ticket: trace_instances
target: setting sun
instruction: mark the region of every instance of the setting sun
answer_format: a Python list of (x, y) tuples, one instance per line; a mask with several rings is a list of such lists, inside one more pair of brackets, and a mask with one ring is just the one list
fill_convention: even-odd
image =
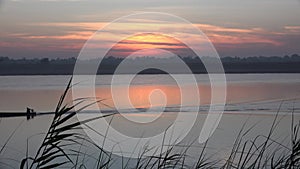
[[(108, 52), (107, 56), (116, 56), (125, 57), (136, 51), (148, 49), (163, 49), (175, 54), (179, 54), (182, 53), (187, 50), (190, 50), (187, 46), (178, 40), (172, 37), (166, 35), (155, 33), (143, 33), (141, 34), (137, 34), (129, 37), (119, 42)], [(150, 56), (155, 57), (154, 55), (158, 53), (144, 53), (140, 55), (143, 56)]]

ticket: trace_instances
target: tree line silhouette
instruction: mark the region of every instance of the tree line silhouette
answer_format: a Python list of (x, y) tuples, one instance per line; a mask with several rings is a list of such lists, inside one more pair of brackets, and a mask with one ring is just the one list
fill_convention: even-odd
[[(76, 62), (80, 62), (88, 67), (98, 62), (94, 59), (80, 60), (76, 60), (76, 58), (57, 58), (53, 59), (49, 58), (38, 58), (30, 59), (26, 58), (16, 59), (2, 56), (0, 59), (0, 75), (69, 75), (73, 73), (73, 69)], [(289, 56), (265, 56), (243, 57), (230, 57), (232, 56), (221, 57), (222, 64), (226, 73), (300, 73), (300, 57), (297, 53)], [(204, 56), (199, 59), (199, 57), (183, 57), (179, 56), (190, 68), (193, 73), (207, 73), (204, 65), (201, 60), (205, 59), (213, 62), (215, 58)], [(117, 66), (122, 62), (124, 58), (109, 56), (103, 59), (99, 67), (98, 74), (113, 74)], [(137, 64), (150, 63), (163, 63), (167, 65), (172, 66), (175, 57), (164, 58), (141, 56), (143, 57), (128, 58), (130, 62)], [(166, 73), (162, 71), (153, 69), (148, 69), (140, 73), (145, 74), (155, 74)], [(179, 69), (177, 73), (183, 73)], [(82, 72), (82, 74), (89, 74), (86, 72)], [(214, 72), (218, 74), (222, 72)], [(130, 72), (123, 72), (125, 73), (131, 73)]]

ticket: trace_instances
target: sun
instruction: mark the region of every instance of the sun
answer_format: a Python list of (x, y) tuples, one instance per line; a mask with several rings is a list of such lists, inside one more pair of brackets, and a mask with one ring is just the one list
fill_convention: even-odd
[(136, 34), (120, 41), (108, 52), (108, 55), (113, 56), (125, 57), (136, 51), (148, 49), (161, 49), (169, 51), (173, 53), (175, 53), (172, 51), (179, 50), (183, 50), (188, 48), (187, 46), (180, 41), (168, 35), (166, 35), (158, 33), (139, 33), (141, 34)]

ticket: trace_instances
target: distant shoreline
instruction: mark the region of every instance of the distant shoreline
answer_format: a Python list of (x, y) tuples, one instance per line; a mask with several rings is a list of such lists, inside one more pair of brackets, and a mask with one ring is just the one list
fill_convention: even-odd
[[(300, 72), (225, 72), (225, 74), (299, 74)], [(0, 74), (0, 76), (70, 76), (74, 74), (72, 74)], [(139, 75), (165, 75), (168, 73), (139, 73)], [(132, 73), (122, 73), (120, 74), (116, 74), (119, 75), (132, 75)], [(174, 74), (180, 75), (184, 75), (187, 73), (176, 73)], [(99, 75), (117, 75), (115, 74), (96, 74)], [(206, 73), (192, 73), (195, 74), (208, 74)], [(221, 73), (209, 73), (212, 74), (223, 74)], [(89, 75), (87, 74), (80, 74), (83, 75)]]
[[(300, 62), (280, 62), (276, 63), (272, 62), (251, 62), (253, 63), (233, 62), (235, 63), (228, 62), (223, 63), (224, 71), (227, 74), (247, 74), (270, 73), (300, 73)], [(0, 64), (0, 76), (4, 76), (31, 75), (73, 75), (74, 64)], [(115, 70), (118, 65), (116, 64), (103, 64), (105, 65), (100, 65), (100, 69), (98, 69), (98, 75), (110, 75), (115, 74)], [(196, 63), (191, 63), (187, 65), (194, 74), (208, 74), (204, 66), (200, 64)], [(157, 69), (146, 69), (138, 74), (165, 74), (167, 73)], [(179, 68), (179, 70), (174, 69), (177, 71), (173, 71), (172, 74), (187, 74), (186, 72), (182, 72)], [(87, 75), (91, 74), (87, 71), (83, 70), (77, 74), (83, 75)], [(136, 74), (131, 71), (127, 70), (126, 72), (118, 73), (119, 74)], [(222, 72), (209, 72), (212, 73), (224, 73)], [(93, 66), (88, 64), (87, 64), (86, 67)], [(169, 66), (172, 67), (171, 63)]]
[[(81, 75), (87, 75), (91, 74), (90, 68), (98, 68), (97, 75), (109, 75), (116, 74), (115, 71), (124, 58), (119, 58), (111, 56), (104, 58), (98, 66), (98, 60), (88, 60), (84, 61), (80, 60), (76, 60), (76, 58), (60, 59), (50, 59), (46, 58), (36, 59), (13, 59), (6, 57), (0, 57), (0, 76), (27, 75), (72, 75), (75, 64), (79, 63), (82, 67), (80, 72), (75, 73)], [(225, 57), (221, 58), (225, 74), (247, 74), (270, 73), (300, 73), (300, 56), (296, 54), (295, 55), (280, 57), (276, 56), (272, 57), (249, 57), (245, 58), (235, 57)], [(173, 74), (185, 74), (190, 73), (179, 68), (173, 58), (163, 58), (142, 57), (128, 60), (131, 65), (117, 74), (136, 74), (134, 70), (139, 70), (141, 64), (151, 68), (149, 69), (144, 70), (138, 74), (166, 74), (166, 72), (157, 69), (150, 69), (154, 67), (159, 63), (162, 64)], [(181, 58), (194, 74), (207, 74), (206, 68), (203, 61), (207, 63), (214, 63), (217, 59), (210, 57), (202, 57), (201, 60), (197, 57), (183, 57)], [(224, 73), (221, 71), (212, 71), (208, 73)]]

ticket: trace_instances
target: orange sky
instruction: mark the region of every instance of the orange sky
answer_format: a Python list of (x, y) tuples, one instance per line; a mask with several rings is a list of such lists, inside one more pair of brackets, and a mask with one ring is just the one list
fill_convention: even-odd
[[(221, 56), (238, 56), (277, 55), (281, 56), (287, 54), (300, 53), (300, 28), (299, 11), (300, 3), (297, 1), (283, 1), (279, 0), (269, 1), (249, 1), (225, 0), (221, 2), (208, 1), (194, 2), (176, 1), (168, 2), (136, 0), (116, 1), (114, 6), (109, 3), (96, 1), (44, 1), (22, 0), (14, 1), (4, 0), (0, 7), (0, 20), (1, 24), (0, 35), (0, 56), (6, 56), (18, 58), (51, 57), (49, 58), (65, 57), (77, 57), (80, 50), (84, 44), (94, 32), (116, 19), (133, 13), (149, 11), (154, 12), (163, 12), (173, 14), (188, 20), (205, 33), (214, 45)], [(134, 32), (135, 28), (128, 25), (132, 22), (145, 22), (145, 27), (155, 27), (155, 24), (163, 24), (163, 22), (151, 20), (146, 21), (142, 18), (138, 18), (127, 23), (120, 23), (120, 27), (112, 32), (107, 32), (104, 38), (109, 44), (110, 40), (127, 33), (138, 33), (138, 31)], [(188, 40), (192, 41), (194, 35), (189, 33), (185, 26), (180, 24), (174, 24), (164, 28), (170, 33), (167, 35), (180, 34)], [(142, 38), (149, 44), (159, 40), (149, 36)], [(172, 46), (165, 44), (167, 48), (172, 48)], [(101, 44), (104, 49), (107, 44)]]
[(193, 54), (193, 52), (184, 44), (178, 40), (169, 36), (160, 34), (150, 33), (140, 33), (142, 34), (137, 34), (123, 40), (118, 43), (108, 52), (106, 56), (110, 56), (125, 57), (137, 51), (142, 50), (144, 51), (143, 52), (138, 54), (142, 56), (140, 57), (147, 56), (154, 56), (154, 54), (146, 52), (150, 50), (143, 50), (145, 49), (163, 49), (173, 53), (173, 54), (178, 55), (182, 55)]
[[(8, 38), (13, 38), (17, 40), (10, 42), (0, 42), (1, 47), (13, 48), (14, 47), (23, 48), (29, 50), (54, 51), (73, 51), (71, 50), (79, 51), (83, 45), (85, 41), (89, 39), (95, 32), (97, 30), (109, 23), (86, 22), (81, 23), (42, 23), (30, 26), (40, 27), (42, 29), (72, 29), (72, 31), (67, 31), (60, 34), (50, 34), (52, 35), (42, 34), (14, 33), (4, 35)], [(206, 24), (196, 24), (194, 25), (204, 32), (219, 51), (225, 47), (229, 49), (243, 48), (244, 46), (251, 45), (254, 47), (258, 45), (262, 45), (276, 48), (285, 47), (285, 42), (280, 40), (280, 37), (291, 36), (298, 36), (300, 33), (300, 26), (287, 26), (278, 31), (269, 31), (262, 28), (255, 27), (251, 28), (242, 28), (224, 27)], [(183, 47), (180, 45), (174, 45), (172, 40), (167, 38), (163, 38), (156, 36), (149, 35), (143, 36), (139, 35), (125, 40), (118, 44), (118, 48), (137, 47), (149, 47), (178, 48)], [(102, 37), (109, 43), (110, 39), (113, 39), (127, 30), (123, 25), (122, 30), (116, 30), (116, 32), (107, 33), (106, 37)], [(170, 34), (180, 34), (178, 30), (183, 29), (180, 25), (174, 26), (176, 27), (170, 25)], [(193, 34), (185, 34), (184, 36), (192, 42)], [(102, 44), (102, 47), (105, 48), (107, 44)], [(130, 43), (134, 44), (136, 45), (127, 45)]]

